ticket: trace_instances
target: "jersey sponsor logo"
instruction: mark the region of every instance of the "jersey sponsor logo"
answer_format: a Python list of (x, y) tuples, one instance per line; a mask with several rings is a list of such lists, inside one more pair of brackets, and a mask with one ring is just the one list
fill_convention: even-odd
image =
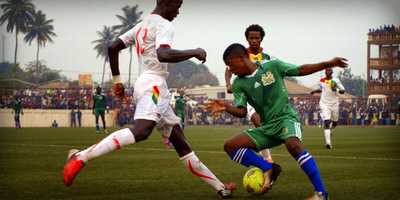
[(260, 86), (261, 84), (259, 82), (255, 82), (254, 88), (256, 88)]
[(264, 86), (270, 85), (271, 84), (275, 82), (275, 80), (274, 75), (270, 72), (269, 71), (267, 72), (266, 73), (262, 75), (261, 80)]

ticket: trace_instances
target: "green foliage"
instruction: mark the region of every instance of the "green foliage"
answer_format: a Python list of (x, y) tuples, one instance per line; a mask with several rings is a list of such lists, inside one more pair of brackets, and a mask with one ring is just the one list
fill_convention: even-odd
[[(60, 74), (61, 70), (53, 70), (48, 67), (45, 63), (45, 61), (40, 61), (38, 62), (39, 74), (39, 83), (60, 79), (66, 79), (66, 77)], [(24, 74), (21, 75), (21, 79), (28, 82), (34, 83), (37, 71), (36, 68), (36, 61), (30, 61), (25, 69)]]
[[(138, 5), (137, 5), (130, 7), (128, 5), (124, 7), (123, 6), (122, 10), (125, 16), (117, 15), (117, 18), (122, 22), (120, 23), (122, 24), (113, 26), (113, 30), (119, 30), (120, 35), (126, 32), (132, 28), (138, 23), (140, 22), (140, 17), (143, 13), (142, 11), (138, 11)], [(128, 88), (132, 87), (131, 86), (131, 80), (132, 60), (132, 56), (133, 52), (132, 50), (132, 46), (129, 47), (130, 57), (129, 65), (128, 84)]]
[(366, 95), (366, 89), (367, 85), (366, 80), (363, 79), (359, 76), (354, 76), (351, 72), (351, 68), (345, 68), (344, 71), (341, 71), (340, 70), (338, 79), (340, 80), (345, 88), (347, 93), (351, 94), (358, 97), (365, 97)]
[(203, 64), (197, 64), (189, 59), (185, 61), (169, 65), (168, 68), (170, 75), (167, 81), (169, 87), (186, 87), (191, 88), (195, 86), (205, 85), (207, 84), (213, 86), (219, 85), (218, 80), (215, 75), (210, 73), (208, 67)]
[(117, 18), (122, 22), (120, 23), (122, 24), (113, 26), (114, 31), (115, 30), (119, 30), (119, 33), (120, 35), (126, 32), (132, 28), (139, 22), (140, 22), (140, 18), (143, 13), (143, 11), (138, 11), (138, 5), (133, 6), (131, 7), (127, 5), (126, 6), (122, 8), (124, 15), (117, 15)]
[(102, 76), (102, 80), (101, 84), (103, 87), (104, 82), (105, 70), (105, 66), (106, 64), (109, 60), (108, 53), (108, 49), (117, 37), (117, 32), (115, 31), (110, 27), (104, 26), (102, 31), (97, 31), (97, 33), (100, 38), (100, 39), (94, 41), (91, 43), (95, 43), (97, 45), (93, 48), (97, 51), (98, 54), (97, 55), (98, 58), (100, 56), (104, 58), (103, 71)]
[(27, 31), (27, 33), (24, 39), (27, 43), (28, 41), (30, 46), (32, 42), (35, 38), (37, 40), (38, 46), (45, 46), (45, 45), (47, 41), (52, 42), (53, 42), (52, 37), (58, 36), (53, 32), (54, 28), (54, 26), (50, 23), (53, 23), (54, 19), (48, 20), (46, 19), (46, 15), (40, 10), (36, 13), (35, 13), (33, 22), (29, 24)]
[(0, 25), (3, 25), (6, 21), (7, 23), (6, 31), (10, 33), (14, 32), (15, 27), (15, 36), (16, 42), (14, 60), (14, 64), (17, 64), (18, 36), (19, 32), (24, 33), (27, 31), (29, 25), (33, 20), (33, 16), (35, 13), (35, 7), (31, 0), (4, 0), (4, 4), (1, 4), (1, 8), (4, 14), (0, 18)]
[(97, 45), (93, 48), (97, 51), (97, 57), (101, 56), (101, 57), (105, 58), (105, 61), (108, 61), (108, 49), (114, 41), (117, 36), (117, 32), (114, 31), (111, 27), (107, 26), (103, 26), (103, 30), (101, 31), (97, 31), (97, 33), (99, 37), (100, 38), (91, 42)]
[[(5, 164), (0, 165), (0, 199), (106, 199), (110, 200), (133, 199), (147, 200), (162, 199), (202, 200), (218, 198), (212, 188), (190, 172), (182, 163), (174, 149), (167, 149), (160, 136), (158, 131), (154, 131), (147, 140), (128, 146), (92, 161), (78, 174), (71, 187), (67, 188), (62, 181), (62, 171), (66, 161), (66, 151), (73, 148), (85, 149), (107, 136), (103, 134), (95, 134), (95, 127), (87, 128), (24, 128), (17, 130), (10, 128), (0, 128), (0, 162)], [(400, 162), (400, 135), (397, 128), (336, 128), (333, 140), (334, 149), (326, 150), (321, 128), (305, 128), (303, 136), (304, 147), (315, 159), (325, 187), (331, 199), (361, 199), (365, 200), (386, 199), (397, 199), (400, 195), (400, 178), (398, 169)], [(185, 134), (193, 150), (202, 162), (223, 182), (235, 182), (237, 189), (234, 194), (234, 199), (243, 200), (266, 199), (282, 199), (286, 200), (305, 199), (313, 194), (314, 188), (295, 160), (289, 154), (283, 144), (272, 149), (273, 160), (282, 166), (283, 170), (272, 190), (262, 196), (255, 197), (244, 190), (241, 179), (248, 168), (233, 162), (223, 150), (223, 144), (229, 138), (250, 127), (185, 126)]]
[(1, 6), (2, 11), (3, 9), (3, 14), (0, 19), (0, 24), (2, 25), (6, 22), (8, 22), (6, 28), (8, 33), (9, 32), (13, 32), (15, 27), (15, 29), (17, 34), (20, 32), (25, 33), (27, 29), (30, 22), (33, 21), (33, 16), (35, 12), (35, 7), (31, 0), (4, 0), (4, 2)]
[(36, 72), (36, 76), (35, 83), (38, 84), (39, 82), (39, 77), (40, 73), (38, 64), (39, 60), (39, 51), (41, 46), (45, 46), (46, 42), (49, 41), (49, 42), (53, 42), (52, 37), (58, 36), (53, 32), (54, 28), (52, 24), (51, 23), (55, 20), (48, 20), (47, 21), (46, 16), (40, 9), (34, 16), (34, 20), (30, 23), (28, 27), (26, 36), (24, 38), (25, 41), (30, 43), (28, 44), (31, 45), (32, 41), (36, 39), (37, 43)]

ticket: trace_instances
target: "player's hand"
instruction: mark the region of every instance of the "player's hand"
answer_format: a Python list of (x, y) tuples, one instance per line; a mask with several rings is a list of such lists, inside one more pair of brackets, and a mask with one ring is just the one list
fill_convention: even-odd
[(206, 112), (211, 112), (210, 115), (212, 115), (217, 112), (220, 111), (225, 111), (227, 109), (227, 105), (225, 101), (219, 100), (214, 100), (214, 102), (209, 103), (207, 107), (206, 108)]
[(197, 48), (196, 51), (197, 51), (197, 55), (195, 56), (200, 62), (201, 60), (203, 64), (204, 62), (205, 64), (206, 60), (207, 55), (205, 50), (201, 48)]
[(114, 85), (114, 94), (115, 94), (117, 98), (121, 100), (121, 102), (124, 102), (125, 100), (125, 89), (122, 83), (117, 83), (115, 84)]
[(337, 57), (331, 60), (331, 61), (334, 67), (335, 66), (340, 67), (340, 68), (344, 68), (348, 67), (347, 59), (339, 57)]
[(232, 86), (233, 85), (228, 84), (230, 85), (225, 86), (227, 87), (227, 93), (232, 94), (233, 93)]

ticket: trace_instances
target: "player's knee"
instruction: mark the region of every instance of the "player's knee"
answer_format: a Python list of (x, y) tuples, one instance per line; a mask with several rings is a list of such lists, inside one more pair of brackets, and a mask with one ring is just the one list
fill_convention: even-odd
[(130, 129), (134, 136), (137, 143), (138, 142), (144, 140), (146, 140), (149, 136), (150, 135), (152, 130), (150, 130), (146, 128), (139, 128), (135, 127)]
[(224, 151), (229, 155), (230, 155), (238, 149), (235, 145), (236, 144), (234, 144), (229, 140), (225, 142), (224, 145)]
[(302, 144), (298, 138), (293, 137), (293, 138), (286, 139), (285, 144), (288, 151), (292, 156), (292, 157), (296, 158), (299, 155), (304, 151)]

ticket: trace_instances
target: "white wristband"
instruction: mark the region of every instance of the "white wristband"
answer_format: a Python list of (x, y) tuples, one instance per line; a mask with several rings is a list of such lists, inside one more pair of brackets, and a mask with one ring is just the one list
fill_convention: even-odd
[(121, 80), (120, 75), (115, 75), (114, 77), (113, 75), (114, 84), (121, 83)]

